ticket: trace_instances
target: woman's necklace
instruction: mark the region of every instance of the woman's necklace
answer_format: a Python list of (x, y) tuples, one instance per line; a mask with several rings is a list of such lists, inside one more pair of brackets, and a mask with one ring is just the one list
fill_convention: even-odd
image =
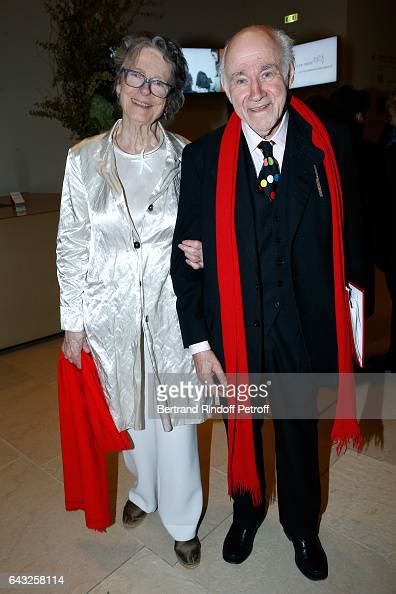
[(140, 153), (130, 153), (122, 148), (119, 143), (115, 133), (114, 138), (116, 147), (122, 152), (135, 157), (139, 156), (140, 165), (139, 174), (141, 174), (145, 168), (152, 173), (152, 169), (149, 164), (147, 159), (144, 158), (148, 155), (152, 153), (159, 149), (163, 143), (163, 137), (160, 137), (160, 141), (156, 146), (152, 148), (147, 151), (143, 148)]
[[(139, 153), (135, 152), (130, 152), (122, 148), (118, 140), (118, 130), (117, 130), (113, 137), (116, 145), (121, 151), (131, 155), (143, 155), (146, 153), (150, 153), (154, 151), (161, 146), (163, 139), (161, 133), (160, 136), (159, 141), (153, 146), (147, 148), (143, 148)], [(154, 136), (154, 137), (157, 142), (157, 139), (155, 135)]]

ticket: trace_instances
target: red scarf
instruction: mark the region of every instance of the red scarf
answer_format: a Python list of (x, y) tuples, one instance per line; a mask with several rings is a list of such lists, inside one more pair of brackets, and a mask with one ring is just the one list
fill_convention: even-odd
[[(216, 196), (216, 234), (217, 268), (219, 290), (222, 334), (226, 374), (248, 374), (248, 366), (239, 263), (235, 226), (235, 212), (236, 184), (241, 126), (240, 118), (233, 112), (224, 131), (221, 143), (218, 165)], [(355, 389), (353, 376), (352, 351), (352, 333), (344, 269), (342, 192), (338, 168), (328, 133), (323, 124), (307, 106), (295, 97), (291, 97), (290, 104), (312, 128), (312, 144), (324, 152), (324, 165), (331, 198), (334, 290), (339, 379), (336, 415), (331, 435), (332, 442), (336, 444), (338, 453), (345, 449), (351, 439), (354, 446), (360, 448), (362, 441), (356, 417)], [(254, 454), (253, 425), (251, 418), (236, 419), (229, 415), (228, 420), (228, 489), (230, 495), (240, 492), (250, 491), (254, 505), (258, 505), (262, 498)]]
[(80, 370), (66, 360), (61, 352), (58, 364), (58, 379), (59, 413), (63, 466), (65, 499), (66, 510), (85, 510), (86, 527), (100, 531), (105, 530), (112, 522), (110, 507), (106, 459), (106, 452), (125, 450), (132, 447), (128, 432), (118, 432), (110, 413), (100, 383), (94, 361), (90, 355), (82, 351), (81, 356), (82, 368)]

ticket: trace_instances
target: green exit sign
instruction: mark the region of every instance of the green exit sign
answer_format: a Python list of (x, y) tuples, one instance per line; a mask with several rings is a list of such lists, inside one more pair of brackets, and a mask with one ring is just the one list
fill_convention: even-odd
[(295, 14), (292, 14), (285, 16), (284, 21), (285, 25), (286, 24), (292, 23), (298, 21), (298, 13), (293, 13)]

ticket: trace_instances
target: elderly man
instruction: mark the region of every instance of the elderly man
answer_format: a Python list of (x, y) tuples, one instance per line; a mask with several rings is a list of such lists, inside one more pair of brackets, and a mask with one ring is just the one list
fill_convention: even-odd
[[(183, 152), (180, 200), (173, 247), (171, 269), (184, 345), (190, 348), (200, 380), (226, 382), (224, 373), (351, 371), (352, 366), (345, 306), (343, 242), (346, 248), (348, 279), (360, 280), (361, 261), (353, 233), (354, 221), (345, 211), (345, 224), (349, 227), (344, 242), (340, 232), (341, 222), (339, 171), (349, 209), (354, 210), (353, 162), (343, 130), (332, 130), (332, 145), (324, 127), (303, 103), (287, 95), (294, 73), (292, 41), (285, 33), (263, 26), (252, 26), (239, 31), (226, 46), (223, 58), (222, 78), (225, 91), (235, 111), (227, 125), (188, 145)], [(315, 580), (326, 579), (328, 571), (326, 555), (319, 540), (320, 489), (316, 419), (274, 418), (277, 466), (277, 487), (280, 522), (294, 546), (296, 564), (305, 576)], [(242, 563), (251, 553), (256, 532), (265, 517), (265, 489), (260, 421), (227, 419), (229, 447), (228, 481), (234, 504), (233, 522), (224, 542), (223, 559), (231, 563)], [(177, 247), (186, 236), (203, 241), (204, 269), (195, 272), (184, 263), (183, 252)], [(358, 428), (351, 422), (342, 438), (358, 437)]]

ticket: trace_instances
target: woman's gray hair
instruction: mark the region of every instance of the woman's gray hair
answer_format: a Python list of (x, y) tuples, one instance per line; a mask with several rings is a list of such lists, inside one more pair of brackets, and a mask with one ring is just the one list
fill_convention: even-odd
[[(265, 26), (257, 25), (258, 26), (246, 27), (246, 29), (256, 29), (268, 33), (275, 41), (279, 47), (281, 67), (281, 73), (287, 84), (288, 78), (289, 70), (294, 62), (294, 58), (293, 47), (294, 43), (293, 39), (286, 34), (283, 30)], [(225, 83), (224, 72), (224, 63), (228, 45), (232, 38), (226, 43), (220, 62), (220, 73), (223, 84)]]
[(122, 75), (122, 69), (127, 61), (133, 64), (137, 59), (142, 49), (146, 47), (154, 49), (162, 55), (165, 61), (171, 64), (173, 76), (172, 84), (173, 88), (166, 99), (166, 107), (160, 119), (170, 119), (180, 110), (184, 103), (184, 95), (183, 91), (185, 87), (188, 70), (188, 66), (181, 49), (175, 42), (163, 36), (147, 34), (140, 35), (131, 35), (124, 37), (120, 45), (114, 53), (114, 60), (116, 67), (116, 75), (115, 86), (120, 83)]

